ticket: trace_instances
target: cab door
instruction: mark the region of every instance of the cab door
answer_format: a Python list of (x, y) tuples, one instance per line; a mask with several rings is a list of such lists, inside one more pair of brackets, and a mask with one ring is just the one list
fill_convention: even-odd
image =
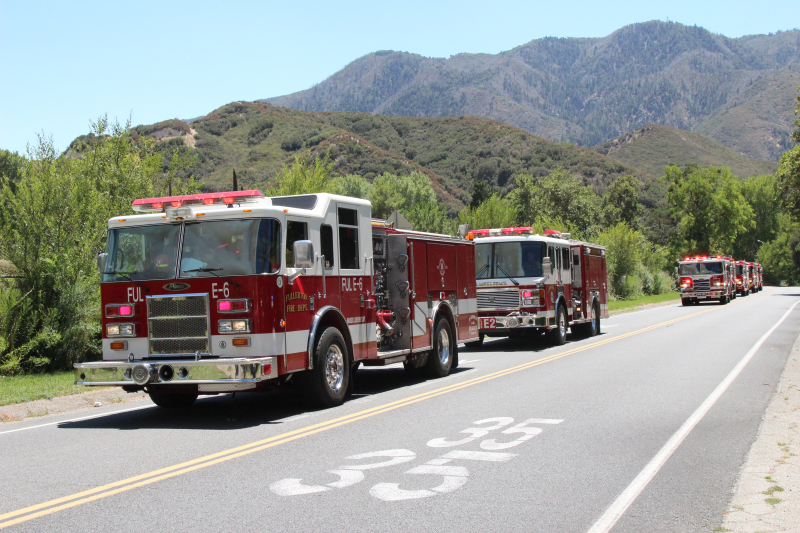
[(339, 279), (341, 310), (346, 319), (353, 346), (353, 360), (361, 360), (375, 354), (377, 341), (374, 323), (374, 308), (369, 307), (372, 301), (372, 248), (370, 207), (337, 202), (336, 206), (338, 245)]

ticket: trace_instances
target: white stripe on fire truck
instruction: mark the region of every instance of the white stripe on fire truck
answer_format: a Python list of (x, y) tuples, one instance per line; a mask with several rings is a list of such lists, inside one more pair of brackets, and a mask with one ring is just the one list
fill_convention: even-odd
[[(108, 339), (102, 339), (102, 344), (103, 360), (127, 360), (128, 354), (133, 353), (135, 358), (139, 359), (145, 356), (149, 353), (148, 338), (110, 338)], [(110, 346), (110, 342), (118, 342), (121, 341), (127, 341), (127, 349), (123, 350), (112, 350)]]

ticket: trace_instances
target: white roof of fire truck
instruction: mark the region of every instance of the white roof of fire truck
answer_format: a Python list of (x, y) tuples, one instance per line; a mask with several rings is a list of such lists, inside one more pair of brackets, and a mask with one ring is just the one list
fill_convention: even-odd
[(561, 245), (568, 244), (572, 246), (582, 244), (602, 250), (606, 250), (604, 246), (578, 240), (570, 239), (570, 233), (564, 233), (554, 230), (546, 230), (544, 235), (534, 234), (531, 227), (512, 227), (510, 228), (500, 228), (477, 230), (470, 231), (467, 238), (473, 239), (476, 243), (480, 242), (483, 243), (506, 242), (511, 238), (515, 240), (524, 240), (539, 241), (557, 245)]
[(733, 258), (725, 256), (718, 255), (716, 256), (687, 256), (683, 258), (678, 260), (679, 263), (691, 262), (692, 263), (697, 262), (726, 260), (729, 261), (734, 262)]
[(266, 197), (259, 190), (207, 193), (133, 200), (132, 209), (142, 214), (114, 217), (109, 220), (109, 228), (170, 223), (179, 220), (215, 219), (248, 218), (257, 215), (269, 215), (286, 214), (322, 218), (328, 210), (331, 202), (340, 202), (352, 205), (370, 206), (369, 201), (361, 199), (324, 193), (276, 197)]

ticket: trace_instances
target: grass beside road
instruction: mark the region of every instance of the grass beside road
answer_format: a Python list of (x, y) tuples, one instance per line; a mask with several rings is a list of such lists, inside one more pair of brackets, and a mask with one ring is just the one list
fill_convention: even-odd
[(609, 302), (609, 312), (631, 310), (637, 307), (645, 305), (661, 303), (680, 299), (680, 294), (678, 291), (657, 295), (651, 295), (629, 300), (620, 300)]
[[(74, 385), (74, 373), (70, 371), (52, 373), (12, 376), (0, 376), (0, 406), (56, 397), (76, 394), (88, 391), (87, 387)], [(99, 390), (95, 388), (91, 390)]]

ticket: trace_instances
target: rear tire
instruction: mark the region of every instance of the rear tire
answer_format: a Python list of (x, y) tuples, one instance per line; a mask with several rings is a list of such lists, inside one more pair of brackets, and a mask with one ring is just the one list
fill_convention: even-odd
[(559, 305), (556, 316), (556, 328), (550, 331), (551, 340), (552, 344), (558, 346), (565, 344), (567, 335), (567, 324), (566, 311), (563, 305)]
[(346, 396), (350, 380), (350, 366), (346, 343), (340, 331), (334, 327), (328, 327), (322, 334), (318, 342), (313, 361), (315, 368), (302, 373), (305, 389), (311, 401), (319, 407), (334, 407), (342, 404)]
[(586, 331), (586, 337), (594, 337), (600, 333), (600, 318), (599, 305), (595, 302), (592, 307), (591, 316), (591, 320), (585, 325)]
[(455, 339), (450, 325), (446, 318), (442, 317), (437, 321), (434, 331), (434, 343), (432, 351), (428, 354), (428, 358), (426, 366), (426, 370), (429, 376), (436, 378), (444, 377), (449, 374), (455, 357)]
[(152, 402), (162, 408), (174, 409), (181, 408), (189, 408), (196, 400), (199, 394), (195, 393), (176, 393), (149, 391), (148, 393)]

